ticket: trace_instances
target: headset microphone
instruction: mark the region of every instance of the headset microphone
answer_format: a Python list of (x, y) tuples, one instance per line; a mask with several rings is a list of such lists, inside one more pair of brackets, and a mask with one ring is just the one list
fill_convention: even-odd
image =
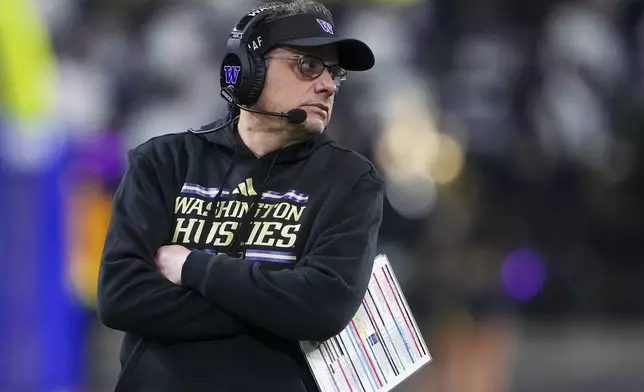
[(231, 104), (234, 105), (242, 110), (244, 110), (255, 113), (274, 116), (285, 118), (292, 124), (300, 124), (307, 120), (307, 114), (305, 110), (301, 109), (293, 109), (286, 112), (273, 112), (250, 108), (246, 106), (239, 104), (232, 91), (234, 87), (228, 86), (221, 89), (221, 96), (225, 99)]

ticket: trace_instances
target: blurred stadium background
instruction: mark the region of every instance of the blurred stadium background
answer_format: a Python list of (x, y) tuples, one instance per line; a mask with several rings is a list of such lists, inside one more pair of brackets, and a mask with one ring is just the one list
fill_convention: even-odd
[[(392, 260), (435, 361), (399, 389), (403, 392), (557, 392), (644, 391), (644, 1), (634, 0), (382, 0), (342, 1), (321, 1), (330, 8), (340, 31), (363, 38), (376, 52), (377, 66), (369, 73), (351, 75), (338, 97), (330, 131), (335, 138), (373, 160), (387, 179), (387, 200), (379, 247)], [(154, 136), (204, 125), (225, 112), (224, 102), (219, 96), (218, 68), (228, 31), (255, 0), (0, 0), (0, 372), (0, 391), (111, 391), (118, 373), (119, 333), (102, 327), (95, 314), (96, 276), (113, 193), (123, 172), (126, 150)]]

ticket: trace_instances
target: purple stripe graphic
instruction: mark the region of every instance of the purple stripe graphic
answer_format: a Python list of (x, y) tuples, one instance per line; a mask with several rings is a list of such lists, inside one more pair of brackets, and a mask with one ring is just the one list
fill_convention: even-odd
[(264, 193), (268, 193), (274, 195), (281, 196), (287, 193), (291, 193), (299, 197), (309, 197), (309, 195), (298, 192), (294, 190), (290, 190), (286, 192), (282, 192), (284, 193), (274, 191), (266, 190), (268, 191), (264, 191)]
[(188, 183), (183, 183), (185, 184), (182, 186), (186, 187), (187, 186), (201, 189), (201, 190), (210, 192), (211, 191), (216, 191), (220, 188), (209, 188), (202, 186), (198, 184)]
[[(189, 183), (184, 183), (183, 187), (187, 187), (185, 186), (197, 188), (204, 191), (209, 192), (214, 192), (218, 191), (219, 188), (208, 188), (197, 184)], [(231, 192), (232, 190), (227, 188), (223, 188), (225, 192), (226, 191)]]
[(262, 197), (261, 199), (264, 200), (276, 201), (279, 200), (288, 199), (295, 202), (300, 203), (306, 203), (308, 202), (308, 198), (307, 200), (301, 200), (294, 197), (290, 195), (286, 195), (288, 196), (284, 196), (280, 197), (280, 199), (263, 196)]
[[(186, 186), (198, 188), (205, 191), (216, 191), (220, 188), (209, 188), (202, 186), (198, 184), (188, 183), (184, 183), (184, 187)], [(225, 188), (223, 189), (228, 191), (231, 189)]]
[(295, 263), (296, 260), (287, 260), (275, 258), (270, 258), (255, 256), (246, 256), (246, 260), (255, 261), (269, 262), (286, 263)]
[[(208, 194), (203, 193), (202, 191), (185, 189), (180, 192), (183, 194), (194, 194), (205, 197), (209, 198), (213, 198), (217, 196), (216, 195)], [(221, 197), (224, 198), (229, 197), (229, 194), (222, 194)]]
[[(293, 252), (285, 252), (265, 250), (251, 249), (247, 249), (245, 259), (253, 261), (273, 262), (286, 263), (295, 263), (297, 260), (286, 259), (286, 257), (290, 257), (295, 256)], [(278, 257), (274, 258), (261, 256), (261, 254), (283, 256), (284, 258), (280, 258)], [(253, 253), (258, 255), (252, 255)]]
[[(214, 198), (219, 192), (219, 188), (209, 188), (202, 186), (198, 184), (188, 183), (184, 183), (184, 184), (181, 190), (181, 194), (193, 194), (202, 196), (210, 198)], [(223, 187), (223, 191), (229, 193), (226, 195), (222, 194), (221, 197), (228, 197), (232, 191), (232, 190)], [(193, 187), (198, 189), (184, 189), (187, 187)], [(207, 194), (207, 193), (215, 192), (215, 194)]]
[[(277, 196), (279, 197), (277, 198), (268, 197), (263, 195), (260, 199), (268, 201), (274, 201), (287, 199), (299, 203), (307, 203), (310, 195), (291, 190), (283, 193), (274, 191), (267, 190), (262, 193)], [(211, 198), (216, 197), (214, 195), (204, 194), (212, 192), (218, 193), (218, 188), (209, 188), (193, 183), (184, 183), (181, 193), (199, 195)], [(223, 190), (229, 193), (229, 195), (220, 195), (223, 197), (227, 197), (232, 193), (233, 189), (224, 188)], [(199, 190), (191, 189), (183, 189), (186, 187), (193, 187)], [(308, 198), (304, 200), (299, 198)]]
[(275, 251), (267, 250), (251, 249), (247, 249), (246, 252), (251, 253), (262, 253), (279, 255), (290, 256), (294, 256), (294, 253), (292, 252), (287, 252)]

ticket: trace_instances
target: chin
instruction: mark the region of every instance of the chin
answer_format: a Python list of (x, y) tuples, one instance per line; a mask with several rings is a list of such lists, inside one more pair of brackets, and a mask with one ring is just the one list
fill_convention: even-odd
[(316, 120), (318, 119), (314, 119), (312, 120), (308, 120), (303, 124), (306, 131), (312, 133), (322, 133), (326, 129), (327, 125), (324, 121)]

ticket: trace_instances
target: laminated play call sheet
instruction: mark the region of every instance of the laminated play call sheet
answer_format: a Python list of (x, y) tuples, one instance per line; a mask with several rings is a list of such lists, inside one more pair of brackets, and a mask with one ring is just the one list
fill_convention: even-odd
[(375, 261), (367, 292), (358, 311), (344, 330), (333, 338), (321, 343), (299, 342), (321, 392), (333, 392), (356, 391), (365, 392), (374, 391), (381, 392), (390, 391), (407, 378), (429, 363), (432, 359), (403, 294), (386, 255), (378, 255)]

